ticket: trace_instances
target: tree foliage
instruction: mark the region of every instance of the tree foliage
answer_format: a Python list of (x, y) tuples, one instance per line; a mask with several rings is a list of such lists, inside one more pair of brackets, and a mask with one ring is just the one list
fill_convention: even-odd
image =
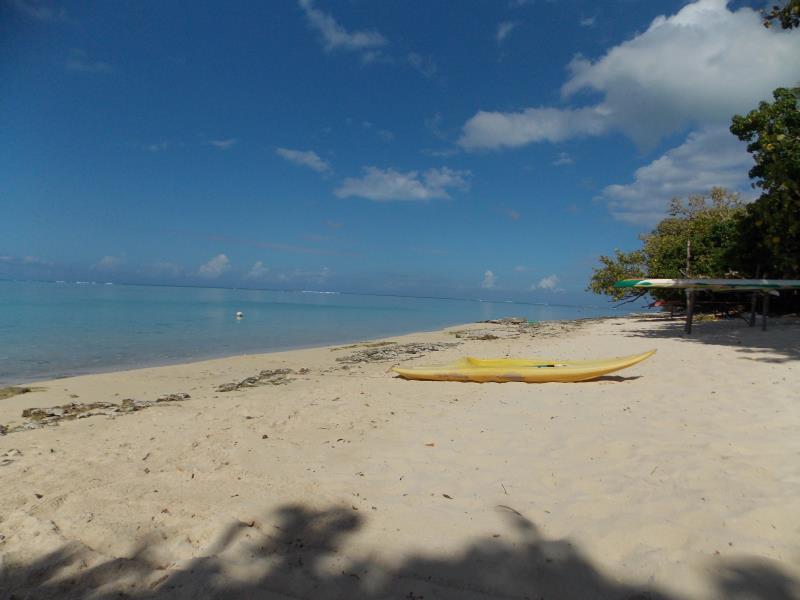
[(787, 0), (783, 6), (774, 5), (770, 11), (764, 13), (764, 24), (767, 28), (771, 27), (774, 21), (778, 21), (783, 29), (790, 29), (800, 27), (800, 0)]
[(622, 279), (639, 278), (646, 276), (647, 263), (644, 251), (638, 250), (626, 253), (616, 248), (614, 257), (604, 255), (599, 257), (602, 266), (595, 269), (587, 289), (598, 294), (608, 295), (617, 300), (621, 300), (631, 291), (628, 289), (618, 289), (613, 287), (614, 283)]
[[(732, 118), (731, 132), (742, 140), (748, 142), (747, 148), (756, 163), (749, 173), (755, 187), (762, 189), (762, 194), (749, 208), (741, 224), (740, 254), (749, 251), (750, 256), (757, 255), (762, 267), (774, 276), (792, 277), (800, 274), (800, 88), (778, 88), (773, 92), (774, 102), (761, 102), (757, 108), (744, 116), (737, 115)], [(747, 256), (742, 256), (741, 267), (751, 271), (753, 264), (747, 264)]]
[[(746, 206), (738, 194), (719, 188), (713, 188), (709, 195), (692, 195), (685, 201), (676, 198), (672, 201), (666, 218), (659, 222), (651, 233), (640, 236), (643, 248), (630, 252), (616, 250), (614, 256), (600, 256), (601, 265), (594, 270), (588, 289), (596, 293), (610, 296), (618, 300), (638, 294), (638, 290), (613, 288), (613, 283), (621, 279), (642, 277), (659, 278), (712, 277), (723, 277), (737, 275), (731, 272), (731, 256), (737, 247), (739, 224), (745, 214)], [(657, 298), (670, 298), (676, 294), (670, 290), (654, 290), (650, 293)], [(687, 274), (687, 244), (691, 240), (691, 263)]]

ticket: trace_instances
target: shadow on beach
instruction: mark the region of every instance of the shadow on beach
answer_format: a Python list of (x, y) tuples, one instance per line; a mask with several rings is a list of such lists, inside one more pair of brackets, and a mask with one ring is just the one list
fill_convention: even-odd
[[(349, 509), (335, 508), (320, 511), (297, 505), (285, 506), (265, 522), (235, 523), (222, 532), (204, 555), (178, 565), (160, 565), (153, 557), (158, 544), (144, 543), (131, 557), (97, 561), (86, 547), (70, 544), (30, 565), (5, 565), (0, 572), (0, 597), (22, 599), (45, 598), (122, 598), (145, 599), (174, 598), (255, 598), (360, 599), (401, 598), (410, 600), (499, 598), (579, 600), (590, 599), (669, 600), (678, 599), (654, 588), (615, 581), (600, 573), (583, 553), (570, 542), (545, 540), (533, 523), (510, 507), (498, 507), (510, 521), (514, 542), (495, 537), (478, 540), (452, 557), (408, 557), (401, 565), (390, 567), (377, 560), (351, 561), (340, 552), (345, 538), (361, 528), (365, 520)], [(798, 583), (764, 561), (719, 559), (712, 574), (713, 597), (745, 600), (789, 600), (796, 597)]]
[(684, 331), (684, 320), (676, 318), (675, 321), (655, 316), (635, 319), (632, 323), (646, 323), (651, 326), (639, 326), (625, 333), (630, 336), (658, 339), (682, 339), (690, 343), (734, 347), (747, 359), (773, 363), (782, 363), (800, 360), (800, 319), (794, 317), (770, 318), (767, 331), (762, 331), (759, 323), (751, 328), (743, 319), (735, 319), (719, 321), (694, 322), (692, 334), (687, 336)]

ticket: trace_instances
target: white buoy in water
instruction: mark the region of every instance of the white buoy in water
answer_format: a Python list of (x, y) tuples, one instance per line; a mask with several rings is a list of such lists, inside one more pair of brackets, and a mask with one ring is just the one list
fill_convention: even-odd
[(235, 315), (236, 319), (242, 319), (244, 315), (243, 316), (243, 312), (239, 311), (237, 311)]

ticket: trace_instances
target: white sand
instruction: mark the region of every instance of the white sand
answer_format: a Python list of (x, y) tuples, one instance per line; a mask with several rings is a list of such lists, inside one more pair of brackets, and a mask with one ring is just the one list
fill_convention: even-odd
[[(776, 320), (766, 333), (738, 322), (699, 323), (691, 340), (680, 335), (680, 322), (635, 318), (595, 321), (565, 332), (554, 326), (517, 338), (463, 342), (460, 346), (414, 358), (408, 364), (441, 363), (463, 355), (598, 358), (659, 349), (652, 359), (599, 381), (574, 384), (476, 384), (404, 381), (387, 372), (395, 361), (364, 364), (345, 370), (334, 360), (358, 350), (321, 348), (63, 379), (43, 383), (44, 390), (0, 400), (0, 424), (22, 423), (21, 409), (77, 402), (151, 400), (168, 393), (188, 392), (192, 399), (115, 417), (97, 416), (0, 437), (0, 597), (114, 597), (121, 591), (129, 597), (356, 598), (800, 598), (800, 321)], [(217, 393), (215, 387), (277, 367), (311, 370), (288, 384)], [(445, 331), (392, 338), (397, 342), (459, 341)], [(504, 336), (511, 335), (506, 326), (474, 326)]]

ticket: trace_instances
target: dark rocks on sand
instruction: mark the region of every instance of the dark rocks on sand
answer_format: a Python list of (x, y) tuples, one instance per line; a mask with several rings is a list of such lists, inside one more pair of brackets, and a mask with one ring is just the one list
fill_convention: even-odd
[[(237, 383), (229, 383), (218, 386), (217, 392), (229, 392), (241, 389), (266, 385), (282, 385), (290, 383), (293, 379), (287, 376), (294, 373), (293, 369), (283, 368), (282, 369), (262, 370), (258, 375), (249, 377)], [(305, 374), (310, 371), (304, 368), (300, 373)]]
[(27, 423), (14, 427), (0, 426), (0, 435), (56, 424), (63, 420), (71, 420), (101, 415), (112, 416), (135, 412), (158, 404), (183, 401), (189, 399), (190, 395), (185, 392), (163, 396), (153, 401), (138, 400), (127, 398), (120, 403), (103, 402), (83, 403), (72, 403), (59, 406), (43, 408), (30, 408), (22, 410), (22, 418), (29, 419)]
[(506, 317), (508, 318), (492, 319), (483, 321), (479, 321), (480, 323), (497, 324), (524, 324), (528, 323), (528, 319), (521, 317)]
[(347, 356), (336, 358), (337, 362), (348, 364), (354, 364), (368, 362), (374, 362), (395, 360), (402, 359), (422, 354), (426, 352), (434, 352), (459, 345), (455, 342), (424, 342), (418, 343), (399, 344), (387, 346), (368, 348), (355, 352)]

